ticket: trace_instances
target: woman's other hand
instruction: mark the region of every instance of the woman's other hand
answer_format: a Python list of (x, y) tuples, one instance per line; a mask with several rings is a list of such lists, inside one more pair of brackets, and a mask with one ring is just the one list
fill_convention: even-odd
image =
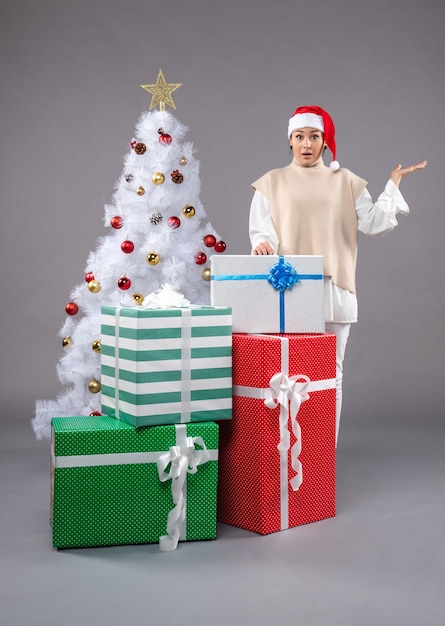
[(427, 164), (427, 160), (425, 160), (417, 164), (403, 168), (401, 164), (398, 164), (395, 169), (391, 173), (391, 179), (398, 187), (403, 177), (416, 171), (425, 168)]

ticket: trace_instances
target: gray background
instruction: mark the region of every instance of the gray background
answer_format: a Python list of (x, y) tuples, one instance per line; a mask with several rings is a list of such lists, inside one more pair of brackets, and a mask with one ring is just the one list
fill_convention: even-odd
[[(344, 405), (339, 450), (339, 527), (315, 525), (291, 534), (299, 549), (291, 568), (283, 564), (291, 531), (262, 539), (260, 551), (248, 532), (221, 530), (223, 541), (177, 552), (180, 565), (207, 559), (227, 573), (230, 560), (244, 580), (243, 594), (224, 581), (235, 605), (259, 606), (256, 618), (242, 617), (232, 623), (286, 623), (293, 609), (283, 610), (283, 621), (266, 612), (256, 592), (297, 572), (306, 623), (337, 623), (328, 609), (333, 606), (340, 623), (396, 623), (404, 610), (404, 624), (443, 624), (440, 590), (433, 585), (443, 577), (443, 557), (433, 542), (443, 540), (436, 526), (443, 517), (443, 390), (444, 384), (443, 193), (445, 6), (441, 0), (334, 0), (330, 1), (200, 0), (17, 0), (2, 4), (0, 25), (1, 77), (1, 335), (0, 339), (2, 454), (2, 514), (10, 535), (2, 535), (10, 569), (2, 588), (5, 625), (62, 623), (64, 578), (72, 589), (68, 604), (73, 623), (121, 623), (129, 605), (143, 621), (139, 572), (147, 576), (145, 555), (131, 548), (76, 552), (77, 557), (54, 565), (47, 522), (47, 442), (35, 442), (29, 428), (36, 398), (55, 398), (58, 388), (55, 367), (61, 351), (58, 333), (70, 289), (82, 279), (86, 257), (103, 233), (103, 204), (110, 201), (136, 121), (151, 99), (138, 85), (155, 82), (160, 66), (168, 82), (184, 84), (174, 95), (177, 118), (189, 127), (187, 139), (193, 142), (201, 163), (202, 197), (208, 216), (233, 254), (249, 254), (247, 227), (252, 181), (269, 169), (288, 163), (287, 122), (297, 104), (319, 104), (331, 112), (337, 127), (338, 161), (368, 180), (371, 193), (377, 197), (394, 166), (428, 159), (428, 168), (402, 181), (401, 189), (412, 211), (395, 232), (381, 239), (360, 237), (358, 276), (360, 320), (351, 333), (345, 364)], [(134, 584), (120, 610), (110, 601), (104, 576), (111, 567), (114, 581), (124, 575)], [(316, 594), (310, 581), (323, 587), (326, 603), (314, 613), (309, 606)], [(401, 579), (414, 562), (414, 577), (390, 592), (384, 583)], [(206, 601), (227, 624), (229, 604), (211, 603), (211, 593)], [(78, 603), (76, 584), (98, 614), (88, 622), (87, 604)], [(213, 570), (209, 565), (192, 573), (203, 587)], [(256, 566), (264, 561), (273, 581), (259, 581)], [(34, 584), (38, 585), (28, 610), (16, 590), (30, 596)], [(164, 575), (182, 580), (180, 568)], [(350, 576), (359, 561), (361, 578)], [(365, 589), (384, 604), (366, 599)], [(300, 586), (306, 570), (308, 588)], [(377, 534), (365, 535), (371, 523)], [(425, 529), (425, 515), (434, 526)], [(58, 600), (48, 591), (54, 585)], [(246, 579), (254, 580), (246, 592)]]
[(410, 164), (428, 158), (428, 168), (403, 181), (401, 188), (413, 212), (394, 233), (381, 239), (360, 237), (358, 279), (360, 322), (351, 334), (346, 363), (344, 422), (379, 418), (416, 417), (420, 412), (439, 412), (442, 400), (444, 327), (441, 321), (445, 293), (441, 282), (444, 256), (443, 239), (442, 155), (445, 142), (443, 118), (445, 8), (441, 2), (394, 1), (277, 2), (226, 0), (222, 3), (198, 1), (29, 1), (20, 0), (3, 12), (1, 104), (2, 117), (1, 188), (2, 199), (1, 258), (2, 337), (1, 342), (3, 406), (9, 411), (20, 405), (19, 419), (31, 419), (34, 398), (54, 398), (59, 388), (54, 366), (62, 352), (57, 333), (65, 318), (64, 308), (71, 288), (82, 280), (88, 251), (95, 249), (97, 237), (104, 234), (103, 204), (110, 201), (138, 117), (150, 104), (150, 96), (138, 85), (154, 82), (161, 66), (168, 82), (184, 83), (174, 95), (177, 118), (189, 127), (187, 138), (194, 143), (201, 164), (202, 198), (209, 218), (233, 254), (250, 253), (247, 226), (252, 181), (268, 169), (288, 163), (287, 122), (297, 104), (318, 102), (332, 114), (337, 127), (338, 158), (340, 162), (368, 180), (372, 195), (379, 194), (396, 163)]

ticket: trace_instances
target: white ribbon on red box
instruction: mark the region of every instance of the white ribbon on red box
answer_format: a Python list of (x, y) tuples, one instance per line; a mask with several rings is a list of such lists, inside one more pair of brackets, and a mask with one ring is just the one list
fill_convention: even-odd
[[(289, 482), (294, 491), (298, 490), (303, 481), (303, 469), (299, 456), (302, 449), (301, 428), (296, 418), (302, 403), (310, 398), (309, 392), (313, 392), (336, 388), (336, 378), (312, 381), (305, 375), (297, 375), (289, 376), (289, 341), (287, 337), (275, 336), (273, 338), (279, 340), (281, 345), (281, 371), (272, 376), (267, 387), (261, 388), (238, 385), (233, 385), (233, 395), (263, 400), (265, 405), (272, 410), (280, 405), (279, 425), (280, 429), (280, 438), (277, 448), (279, 452), (280, 466), (280, 510), (281, 530), (287, 529), (289, 525), (288, 518), (288, 486)], [(289, 480), (288, 473), (288, 453), (290, 446), (289, 417), (292, 430), (296, 440), (291, 450), (291, 465), (296, 474)], [(271, 338), (271, 335), (254, 335), (259, 336)]]
[[(296, 418), (302, 403), (310, 398), (307, 389), (310, 380), (307, 376), (299, 375), (289, 377), (282, 372), (274, 375), (270, 380), (270, 386), (265, 393), (264, 403), (268, 408), (273, 409), (280, 405), (280, 416), (279, 420), (280, 428), (280, 441), (277, 447), (280, 454), (280, 463), (283, 467), (280, 473), (283, 473), (285, 465), (287, 472), (287, 456), (290, 446), (290, 435), (288, 427), (289, 415), (289, 403), (290, 405), (290, 423), (296, 440), (291, 449), (291, 465), (296, 475), (289, 481), (294, 491), (298, 490), (303, 481), (303, 476), (302, 465), (299, 459), (301, 451), (301, 428)], [(304, 383), (296, 382), (302, 379), (306, 380)]]

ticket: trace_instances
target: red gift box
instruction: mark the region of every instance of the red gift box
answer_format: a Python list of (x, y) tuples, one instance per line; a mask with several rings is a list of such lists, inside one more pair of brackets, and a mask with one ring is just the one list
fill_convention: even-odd
[(336, 339), (334, 334), (305, 334), (259, 335), (234, 333), (233, 338), (233, 419), (220, 425), (219, 479), (218, 486), (218, 521), (262, 534), (266, 534), (335, 516), (336, 484), (335, 414), (336, 402), (335, 378), (336, 372)]

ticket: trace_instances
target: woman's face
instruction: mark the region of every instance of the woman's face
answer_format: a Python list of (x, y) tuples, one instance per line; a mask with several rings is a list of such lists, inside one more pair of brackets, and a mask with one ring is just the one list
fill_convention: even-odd
[(294, 157), (299, 164), (304, 167), (311, 167), (317, 162), (321, 155), (325, 144), (323, 137), (323, 133), (320, 130), (308, 127), (293, 130), (290, 139), (290, 144)]

